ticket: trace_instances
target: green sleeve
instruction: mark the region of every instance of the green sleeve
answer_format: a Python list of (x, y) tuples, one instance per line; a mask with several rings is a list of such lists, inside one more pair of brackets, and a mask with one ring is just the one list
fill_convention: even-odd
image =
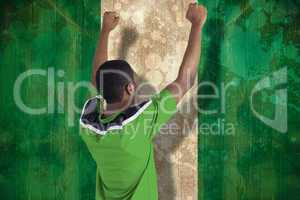
[(151, 128), (149, 132), (150, 132), (148, 137), (151, 139), (158, 133), (159, 133), (160, 128), (168, 122), (177, 111), (177, 105), (176, 100), (172, 93), (167, 89), (163, 89), (159, 94), (155, 95), (152, 99), (152, 104), (150, 110), (151, 114), (150, 117), (152, 118), (149, 124)]

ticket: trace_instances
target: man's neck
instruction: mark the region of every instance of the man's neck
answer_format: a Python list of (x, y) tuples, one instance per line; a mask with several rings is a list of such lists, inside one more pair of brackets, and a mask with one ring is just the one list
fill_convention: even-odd
[(115, 103), (108, 104), (107, 103), (106, 108), (103, 114), (106, 115), (110, 115), (114, 113), (123, 111), (124, 110), (130, 106), (130, 102), (129, 102), (126, 100), (123, 101)]

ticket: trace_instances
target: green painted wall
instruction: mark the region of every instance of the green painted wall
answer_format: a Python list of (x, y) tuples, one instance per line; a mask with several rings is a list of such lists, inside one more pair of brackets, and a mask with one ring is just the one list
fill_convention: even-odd
[[(199, 99), (199, 104), (202, 109), (207, 110), (217, 109), (217, 114), (199, 114), (200, 119), (199, 128), (200, 134), (198, 138), (199, 160), (199, 199), (295, 199), (300, 197), (300, 128), (299, 107), (300, 55), (300, 1), (245, 0), (241, 1), (233, 0), (202, 1), (208, 8), (209, 17), (205, 29), (201, 67), (199, 71), (200, 80), (214, 83), (220, 93), (224, 91), (222, 84), (234, 84), (225, 91), (224, 102), (221, 98)], [(254, 109), (261, 114), (271, 119), (275, 117), (275, 107), (286, 103), (278, 100), (274, 95), (276, 90), (287, 88), (288, 129), (287, 133), (280, 133), (264, 123), (255, 116), (250, 106), (251, 91), (258, 81), (287, 66), (287, 83), (276, 86), (279, 81), (271, 81), (271, 87), (260, 91), (253, 98)], [(199, 94), (215, 94), (215, 90), (207, 86), (199, 88)], [(280, 122), (285, 121), (284, 114), (280, 113)], [(221, 120), (220, 128), (216, 127)], [(211, 132), (207, 126), (213, 127)]]
[[(1, 111), (0, 146), (1, 155), (0, 160), (0, 189), (1, 199), (50, 199), (94, 199), (95, 165), (78, 135), (78, 119), (79, 113), (75, 113), (73, 109), (73, 101), (78, 107), (82, 106), (87, 93), (87, 89), (79, 89), (75, 93), (71, 88), (79, 81), (90, 79), (91, 63), (99, 28), (99, 0), (80, 1), (52, 0), (19, 0), (0, 2), (0, 25), (1, 29), (0, 44), (0, 68), (1, 72), (0, 79), (0, 107)], [(54, 102), (54, 107), (49, 109), (49, 114), (35, 115), (30, 115), (23, 112), (18, 108), (13, 98), (14, 83), (19, 75), (30, 69), (54, 70), (54, 84), (49, 80), (50, 89), (54, 90), (54, 94), (50, 91), (50, 98), (49, 103)], [(47, 77), (35, 75), (25, 80), (22, 86), (22, 98), (26, 105), (36, 108), (48, 106)]]
[[(227, 91), (224, 105), (220, 99), (198, 99), (202, 109), (219, 109), (216, 115), (201, 114), (199, 128), (199, 199), (294, 199), (300, 195), (300, 147), (299, 124), (300, 36), (300, 27), (299, 0), (278, 1), (272, 0), (266, 1), (262, 0), (248, 1), (207, 0), (202, 2), (208, 7), (209, 15), (204, 31), (202, 60), (199, 72), (201, 81), (208, 81), (216, 84), (221, 93), (223, 84), (234, 83)], [(99, 5), (99, 0), (84, 1), (48, 0), (36, 1), (32, 0), (22, 1), (0, 1), (0, 106), (1, 110), (0, 121), (0, 188), (1, 199), (94, 199), (94, 178), (95, 166), (78, 134), (77, 112), (73, 110), (73, 101), (79, 107), (89, 92), (83, 88), (73, 91), (78, 81), (89, 81), (92, 54), (97, 37)], [(252, 89), (260, 80), (287, 66), (287, 83), (278, 88), (288, 88), (288, 120), (288, 133), (281, 133), (266, 125), (257, 118), (251, 109), (249, 99)], [(47, 91), (47, 78), (43, 76), (33, 76), (25, 80), (21, 88), (22, 98), (27, 105), (37, 108), (52, 102), (55, 107), (48, 109), (48, 114), (30, 115), (23, 112), (17, 107), (13, 94), (15, 82), (20, 74), (30, 69), (44, 69), (48, 73), (55, 73), (53, 85), (50, 78), (50, 90)], [(254, 109), (270, 118), (274, 117), (274, 107), (280, 103), (273, 95), (276, 89), (266, 89), (254, 97)], [(209, 132), (203, 124), (212, 125), (220, 122), (235, 127)], [(211, 87), (200, 87), (199, 94), (213, 94)], [(52, 98), (48, 99), (48, 91)], [(220, 109), (225, 107), (225, 113)]]

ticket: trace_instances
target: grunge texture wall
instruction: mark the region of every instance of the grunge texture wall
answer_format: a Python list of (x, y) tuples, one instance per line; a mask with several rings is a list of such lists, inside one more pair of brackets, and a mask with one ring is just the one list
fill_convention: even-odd
[[(149, 81), (153, 84), (144, 90), (148, 96), (161, 88), (175, 77), (183, 54), (190, 26), (184, 18), (186, 7), (190, 1), (178, 0), (149, 1), (143, 0), (104, 0), (100, 4), (99, 0), (13, 0), (0, 2), (0, 139), (0, 193), (2, 199), (94, 199), (95, 165), (78, 134), (78, 120), (80, 109), (84, 101), (91, 93), (86, 87), (89, 83), (91, 71), (91, 63), (99, 31), (100, 11), (106, 9), (116, 9), (122, 17), (119, 28), (112, 34), (109, 51), (112, 58), (117, 57), (126, 58), (133, 66), (140, 84)], [(173, 121), (179, 126), (175, 135), (162, 134), (155, 140), (160, 199), (166, 200), (213, 199), (294, 199), (300, 195), (300, 156), (299, 118), (300, 42), (300, 25), (299, 0), (205, 0), (200, 2), (208, 7), (208, 18), (203, 33), (202, 59), (199, 66), (198, 83), (210, 83), (210, 85), (202, 84), (198, 91), (195, 87), (185, 98), (179, 107), (179, 112)], [(267, 125), (259, 115), (273, 120), (278, 114), (275, 109), (285, 107), (288, 111), (285, 119), (284, 109), (279, 110), (280, 122)], [(40, 108), (39, 113), (28, 114), (29, 110), (21, 106), (19, 97), (27, 107)], [(24, 80), (18, 89), (18, 83), (28, 70), (36, 74)], [(253, 90), (257, 85), (266, 87), (252, 96)], [(201, 95), (211, 95), (210, 98), (196, 98), (196, 94)], [(196, 105), (189, 103), (196, 100), (201, 110), (196, 111)], [(268, 77), (267, 81), (263, 84), (259, 81)], [(287, 129), (277, 129), (286, 126), (281, 122), (286, 122)], [(205, 113), (208, 109), (214, 113)], [(284, 93), (276, 93), (279, 89)]]

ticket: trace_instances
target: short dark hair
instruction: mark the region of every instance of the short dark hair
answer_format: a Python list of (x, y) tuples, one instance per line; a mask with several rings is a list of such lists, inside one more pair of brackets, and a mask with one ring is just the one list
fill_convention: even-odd
[(124, 60), (109, 60), (111, 61), (107, 61), (101, 65), (96, 74), (96, 87), (98, 91), (103, 97), (106, 101), (108, 103), (113, 103), (120, 102), (122, 99), (124, 94), (124, 90), (126, 86), (134, 80), (134, 72), (129, 64)]

